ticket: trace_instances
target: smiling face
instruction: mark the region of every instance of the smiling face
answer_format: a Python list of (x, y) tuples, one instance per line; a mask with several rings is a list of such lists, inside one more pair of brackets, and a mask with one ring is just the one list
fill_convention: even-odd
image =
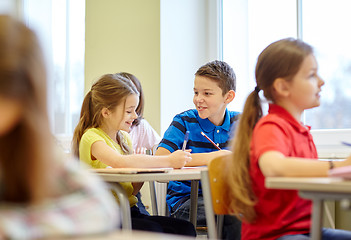
[(324, 81), (319, 77), (317, 73), (318, 67), (315, 57), (310, 53), (303, 61), (299, 70), (292, 80), (289, 84), (289, 100), (296, 106), (297, 110), (302, 111), (306, 109), (312, 108), (316, 107), (320, 105), (320, 96), (321, 88), (324, 84)]
[(209, 78), (201, 76), (195, 76), (194, 87), (194, 94), (193, 101), (200, 117), (200, 118), (204, 119), (208, 118), (212, 123), (218, 126), (222, 124), (223, 122), (225, 111), (227, 105), (231, 100), (228, 103), (228, 93), (222, 95), (222, 90), (215, 81)]
[(134, 94), (130, 95), (126, 98), (124, 109), (121, 111), (124, 111), (122, 116), (123, 116), (120, 122), (119, 129), (125, 131), (130, 132), (132, 125), (133, 122), (138, 116), (136, 112), (136, 108), (137, 108), (139, 103), (139, 99), (138, 95)]
[(126, 97), (125, 101), (123, 101), (113, 109), (109, 110), (105, 108), (102, 110), (103, 122), (101, 128), (114, 140), (116, 135), (117, 131), (122, 130), (128, 132), (130, 131), (133, 122), (138, 116), (135, 111), (138, 105), (139, 101), (139, 97), (135, 94), (131, 94)]

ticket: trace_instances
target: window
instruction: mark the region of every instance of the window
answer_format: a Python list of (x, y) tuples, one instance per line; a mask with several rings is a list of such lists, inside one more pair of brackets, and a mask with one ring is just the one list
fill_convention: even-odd
[(296, 7), (295, 0), (227, 0), (223, 0), (223, 60), (229, 63), (233, 68), (237, 76), (237, 92), (235, 100), (229, 107), (241, 111), (247, 96), (255, 87), (255, 80), (254, 71), (257, 58), (260, 52), (270, 43), (276, 40), (287, 37), (296, 37)]
[(318, 130), (312, 131), (318, 151), (328, 157), (344, 157), (348, 155), (350, 150), (341, 146), (340, 141), (351, 141), (351, 93), (351, 52), (349, 45), (351, 38), (351, 33), (345, 29), (351, 18), (347, 11), (351, 6), (351, 2), (347, 0), (323, 1), (309, 0), (223, 0), (223, 60), (229, 63), (237, 74), (238, 83), (236, 100), (228, 107), (234, 110), (241, 110), (248, 94), (254, 89), (255, 85), (254, 71), (257, 58), (260, 52), (271, 42), (288, 37), (300, 37), (314, 47), (316, 56), (319, 66), (319, 73), (326, 83), (322, 90), (320, 107), (305, 111), (305, 123)]
[(3, 13), (11, 14), (18, 18), (23, 20), (28, 26), (36, 32), (41, 44), (43, 50), (47, 68), (48, 82), (48, 110), (53, 133), (57, 136), (68, 135), (72, 135), (74, 127), (77, 124), (80, 112), (80, 108), (84, 92), (84, 57), (85, 47), (84, 43), (85, 31), (85, 0), (66, 1), (60, 0), (3, 0), (0, 5)]
[[(309, 0), (307, 1), (302, 1), (302, 35), (303, 39), (314, 47), (319, 66), (319, 73), (325, 82), (321, 95), (321, 106), (307, 111), (305, 115), (306, 123), (318, 129), (336, 129), (351, 128), (351, 51), (350, 47), (351, 39), (351, 32), (344, 29), (351, 20), (351, 16), (348, 11), (351, 7), (351, 1), (347, 0), (320, 1), (316, 0)], [(318, 5), (318, 11), (315, 10)]]

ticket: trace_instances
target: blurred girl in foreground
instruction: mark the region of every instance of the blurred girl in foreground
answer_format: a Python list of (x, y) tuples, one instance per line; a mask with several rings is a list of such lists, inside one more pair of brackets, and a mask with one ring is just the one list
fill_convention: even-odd
[(103, 232), (111, 230), (119, 226), (118, 210), (117, 206), (102, 182), (93, 176), (73, 165), (76, 161), (64, 160), (64, 155), (55, 148), (53, 135), (51, 135), (47, 113), (46, 96), (46, 80), (44, 63), (38, 41), (34, 33), (23, 24), (8, 16), (0, 15), (0, 239), (29, 239), (67, 235), (90, 234)]

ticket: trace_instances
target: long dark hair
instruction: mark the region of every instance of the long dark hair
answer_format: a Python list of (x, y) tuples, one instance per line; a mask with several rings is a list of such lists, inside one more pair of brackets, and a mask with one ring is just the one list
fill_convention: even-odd
[(313, 53), (311, 46), (297, 39), (288, 38), (277, 41), (271, 44), (261, 52), (258, 58), (255, 71), (257, 87), (249, 95), (245, 103), (244, 109), (241, 115), (234, 139), (232, 142), (232, 157), (231, 166), (227, 168), (229, 172), (228, 175), (228, 186), (229, 184), (228, 198), (232, 200), (230, 208), (239, 216), (244, 220), (251, 223), (256, 217), (254, 207), (256, 199), (251, 186), (250, 169), (250, 143), (253, 130), (257, 122), (262, 116), (262, 112), (261, 101), (259, 95), (259, 89), (263, 90), (263, 93), (267, 100), (274, 102), (273, 88), (272, 86), (275, 79), (280, 78), (284, 78), (289, 81), (298, 71), (304, 59), (309, 55)]

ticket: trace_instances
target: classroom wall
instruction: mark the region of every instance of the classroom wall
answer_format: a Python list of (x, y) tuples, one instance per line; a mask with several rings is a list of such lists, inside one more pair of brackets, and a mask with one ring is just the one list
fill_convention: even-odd
[(124, 71), (130, 72), (136, 75), (142, 83), (145, 94), (145, 117), (161, 136), (171, 122), (174, 115), (178, 113), (193, 107), (192, 99), (194, 74), (200, 66), (211, 60), (219, 59), (219, 48), (220, 44), (218, 22), (220, 18), (217, 14), (220, 1), (216, 0), (135, 0), (131, 1), (115, 0), (86, 0), (86, 33), (85, 78), (85, 93), (87, 93), (93, 81), (103, 74)]
[(144, 116), (157, 131), (160, 132), (160, 0), (134, 0), (130, 1), (120, 0), (86, 0), (86, 14), (85, 65), (85, 95), (91, 87), (92, 82), (105, 73), (114, 73), (123, 71), (131, 73), (138, 77), (142, 84), (145, 95), (146, 102)]
[(161, 98), (161, 132), (163, 133), (168, 127), (175, 115), (186, 110), (194, 107), (192, 100), (193, 96), (193, 89), (194, 75), (199, 67), (212, 60), (220, 59), (220, 43), (219, 24), (220, 18), (218, 8), (221, 1), (215, 0), (161, 0)]

